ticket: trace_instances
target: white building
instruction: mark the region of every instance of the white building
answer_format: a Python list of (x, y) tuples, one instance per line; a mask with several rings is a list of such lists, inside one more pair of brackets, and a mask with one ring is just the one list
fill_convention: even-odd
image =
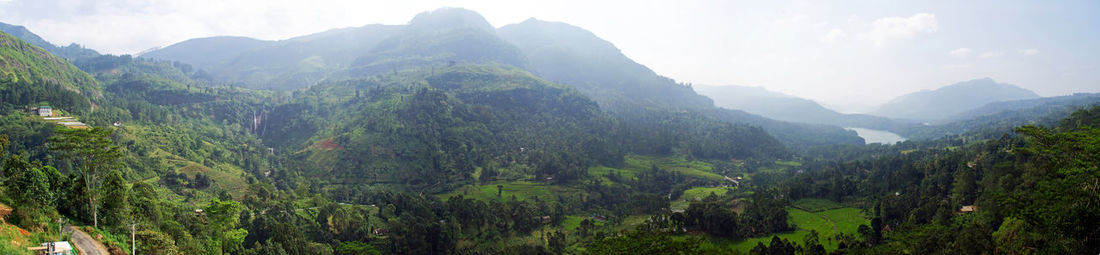
[(48, 117), (52, 116), (52, 107), (48, 106), (40, 106), (39, 108), (38, 106), (37, 112), (39, 116)]
[(36, 252), (36, 254), (53, 255), (72, 255), (76, 253), (70, 243), (61, 241), (63, 242), (54, 242), (42, 243), (42, 247), (32, 247), (27, 249)]

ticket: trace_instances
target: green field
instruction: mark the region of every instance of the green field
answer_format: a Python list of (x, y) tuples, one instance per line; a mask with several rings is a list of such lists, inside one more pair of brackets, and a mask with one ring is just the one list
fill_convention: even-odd
[[(775, 160), (774, 165), (768, 166), (762, 166), (756, 169), (756, 173), (786, 173), (789, 169), (794, 168), (800, 167), (803, 165), (799, 162), (793, 161), (789, 161)], [(748, 180), (752, 180), (753, 174), (745, 174), (744, 178)]]
[(788, 208), (789, 217), (788, 222), (798, 227), (795, 231), (748, 239), (740, 242), (733, 243), (727, 246), (742, 253), (746, 253), (761, 242), (768, 244), (774, 235), (802, 245), (805, 236), (812, 230), (818, 231), (819, 241), (827, 251), (833, 251), (837, 249), (839, 244), (836, 239), (837, 233), (843, 233), (855, 235), (859, 225), (869, 225), (870, 221), (864, 216), (861, 209), (846, 207), (847, 208), (832, 209), (814, 213), (795, 208)]
[(624, 167), (618, 168), (603, 166), (598, 166), (589, 168), (589, 174), (593, 176), (601, 178), (607, 183), (612, 181), (604, 176), (613, 173), (626, 179), (633, 178), (637, 172), (648, 171), (655, 165), (660, 169), (667, 171), (674, 172), (689, 176), (713, 180), (723, 180), (722, 176), (712, 172), (712, 165), (706, 162), (693, 160), (688, 160), (682, 157), (666, 157), (635, 155), (631, 154), (624, 157)]
[[(575, 194), (579, 192), (577, 189), (573, 188), (526, 181), (514, 181), (512, 182), (495, 182), (483, 185), (467, 185), (459, 188), (447, 193), (440, 194), (439, 197), (444, 200), (460, 195), (469, 198), (484, 201), (509, 201), (514, 196), (520, 201), (533, 200), (537, 197), (541, 200), (556, 201), (558, 195)], [(503, 185), (500, 196), (497, 195), (498, 191), (497, 185)]]
[(695, 187), (687, 190), (677, 199), (671, 202), (669, 207), (673, 210), (684, 210), (689, 206), (691, 201), (701, 199), (707, 197), (712, 193), (718, 196), (721, 196), (726, 194), (732, 190), (737, 189), (736, 187)]
[(810, 212), (820, 212), (833, 209), (837, 209), (847, 207), (831, 200), (824, 199), (810, 198), (805, 199), (801, 199), (793, 202), (793, 207)]

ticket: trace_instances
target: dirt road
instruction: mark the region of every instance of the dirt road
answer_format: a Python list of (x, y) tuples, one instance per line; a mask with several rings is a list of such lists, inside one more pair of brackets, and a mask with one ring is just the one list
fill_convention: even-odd
[(72, 232), (71, 240), (76, 248), (80, 254), (87, 255), (109, 255), (107, 248), (99, 242), (94, 239), (86, 233), (76, 228), (69, 226), (67, 230)]

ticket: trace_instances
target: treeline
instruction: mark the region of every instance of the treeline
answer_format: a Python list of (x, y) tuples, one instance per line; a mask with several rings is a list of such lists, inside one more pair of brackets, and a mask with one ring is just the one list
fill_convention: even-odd
[(305, 177), (336, 176), (343, 183), (399, 183), (432, 188), (431, 192), (445, 191), (475, 181), (473, 173), (479, 168), (485, 171), (476, 179), (550, 179), (557, 183), (568, 183), (585, 179), (588, 167), (598, 165), (619, 165), (626, 153), (657, 155), (685, 155), (691, 158), (720, 160), (754, 158), (784, 158), (790, 155), (784, 146), (759, 128), (713, 120), (697, 114), (645, 111), (627, 118), (613, 117), (602, 111), (595, 103), (567, 87), (542, 81), (521, 70), (499, 66), (452, 66), (413, 70), (376, 76), (369, 79), (334, 82), (295, 92), (290, 103), (276, 106), (267, 119), (264, 143), (280, 151), (297, 152), (289, 156), (293, 168)]
[[(991, 251), (1002, 252), (1081, 254), (1096, 253), (1099, 241), (1097, 203), (1100, 198), (1089, 183), (1100, 177), (1100, 132), (1095, 127), (1100, 125), (1100, 107), (1078, 110), (1052, 128), (1025, 126), (1016, 129), (1016, 134), (960, 146), (911, 148), (904, 145), (892, 146), (893, 152), (880, 154), (874, 158), (832, 163), (823, 162), (807, 164), (805, 174), (795, 175), (782, 187), (789, 187), (790, 198), (813, 197), (862, 203), (873, 214), (872, 225), (861, 250), (875, 253), (902, 250), (908, 250), (920, 253), (954, 253), (973, 254)], [(974, 206), (965, 211), (963, 206)]]

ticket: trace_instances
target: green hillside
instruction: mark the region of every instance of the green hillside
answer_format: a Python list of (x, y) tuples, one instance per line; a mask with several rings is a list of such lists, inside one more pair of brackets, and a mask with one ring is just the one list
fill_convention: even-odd
[[(68, 61), (18, 38), (0, 32), (0, 218), (0, 253), (24, 254), (27, 248), (47, 241), (71, 239), (59, 228), (69, 225), (84, 230), (115, 253), (133, 248), (140, 254), (771, 254), (1095, 254), (1100, 252), (1100, 128), (1100, 111), (1094, 94), (990, 104), (962, 114), (958, 122), (911, 129), (929, 139), (866, 145), (854, 134), (834, 126), (777, 121), (740, 111), (719, 108), (688, 85), (669, 79), (626, 57), (614, 45), (577, 26), (533, 20), (495, 30), (481, 15), (468, 10), (447, 8), (421, 14), (405, 25), (376, 25), (335, 30), (276, 42), (224, 37), (192, 40), (156, 52), (177, 61), (128, 56), (100, 55)], [(39, 117), (30, 108), (51, 105), (64, 120)], [(38, 38), (27, 30), (21, 37)]]
[(11, 35), (0, 32), (0, 80), (0, 104), (7, 109), (12, 109), (30, 106), (47, 105), (52, 105), (70, 112), (85, 113), (91, 110), (92, 99), (101, 98), (100, 87), (95, 79), (63, 59), (55, 57), (43, 49), (25, 42)]

